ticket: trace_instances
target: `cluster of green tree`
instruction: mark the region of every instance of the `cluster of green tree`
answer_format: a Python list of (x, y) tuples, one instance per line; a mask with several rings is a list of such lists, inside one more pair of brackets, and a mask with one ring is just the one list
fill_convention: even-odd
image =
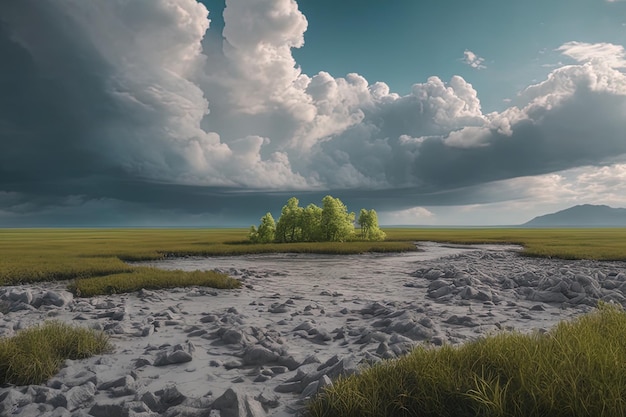
[(277, 223), (269, 212), (262, 217), (259, 227), (252, 226), (249, 235), (250, 240), (255, 243), (288, 242), (347, 241), (356, 237), (365, 240), (384, 240), (386, 234), (379, 228), (377, 214), (374, 210), (361, 209), (357, 222), (360, 227), (359, 234), (355, 230), (355, 212), (349, 212), (346, 206), (340, 200), (329, 195), (323, 198), (321, 207), (311, 204), (304, 208), (299, 206), (299, 200), (293, 196), (282, 209)]

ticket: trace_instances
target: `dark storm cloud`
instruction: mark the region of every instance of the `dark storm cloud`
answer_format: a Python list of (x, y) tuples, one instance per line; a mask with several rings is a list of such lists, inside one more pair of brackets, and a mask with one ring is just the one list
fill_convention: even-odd
[(207, 10), (194, 0), (161, 0), (129, 2), (118, 0), (19, 0), (0, 4), (0, 225), (130, 225), (134, 224), (225, 225), (253, 223), (268, 210), (276, 214), (291, 195), (299, 196), (302, 204), (319, 203), (326, 193), (342, 198), (351, 209), (372, 208), (389, 211), (422, 205), (476, 204), (513, 199), (517, 196), (492, 182), (599, 164), (626, 153), (626, 76), (618, 69), (597, 59), (555, 70), (548, 79), (523, 91), (518, 105), (499, 113), (482, 114), (476, 90), (458, 75), (445, 82), (433, 76), (403, 97), (391, 92), (385, 83), (371, 84), (356, 73), (339, 79), (323, 72), (311, 77), (301, 73), (291, 54), (291, 48), (302, 46), (307, 22), (291, 0), (262, 0), (252, 6), (245, 2), (227, 2), (223, 27), (204, 36), (208, 27)]

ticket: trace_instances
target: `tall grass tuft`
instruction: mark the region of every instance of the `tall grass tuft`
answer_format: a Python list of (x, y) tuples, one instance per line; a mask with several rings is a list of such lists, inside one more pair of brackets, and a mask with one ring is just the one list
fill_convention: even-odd
[(214, 271), (192, 271), (188, 272), (179, 270), (170, 271), (147, 267), (139, 267), (129, 273), (115, 274), (104, 277), (77, 279), (68, 286), (69, 290), (79, 297), (90, 297), (95, 295), (127, 293), (144, 289), (162, 289), (193, 286), (204, 286), (221, 289), (232, 289), (241, 287), (241, 282), (225, 274)]
[(106, 334), (89, 329), (71, 326), (57, 321), (50, 321), (42, 325), (19, 331), (14, 337), (0, 339), (0, 384), (13, 384), (18, 385), (39, 384), (44, 382), (58, 372), (60, 366), (65, 359), (83, 359), (95, 355), (110, 352), (113, 348)]
[(541, 417), (626, 416), (626, 314), (620, 307), (603, 304), (596, 311), (571, 322), (562, 322), (549, 333), (525, 335), (517, 333), (506, 333), (486, 337), (458, 347), (418, 348), (406, 357), (376, 365), (360, 374), (337, 381), (309, 404), (307, 415), (317, 417), (382, 416), (447, 417)]

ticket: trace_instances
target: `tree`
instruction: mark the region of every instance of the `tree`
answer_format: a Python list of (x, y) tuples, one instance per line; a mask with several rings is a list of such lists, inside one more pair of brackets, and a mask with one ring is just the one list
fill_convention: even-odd
[(346, 206), (337, 198), (328, 195), (322, 199), (321, 234), (322, 240), (327, 241), (345, 241), (351, 238), (354, 233), (354, 223), (355, 213), (349, 213)]
[(322, 209), (314, 204), (309, 204), (302, 212), (300, 220), (301, 238), (302, 241), (317, 241), (321, 240), (321, 231)]
[(387, 235), (379, 228), (377, 214), (375, 210), (371, 209), (372, 210), (361, 209), (359, 216), (357, 221), (360, 227), (360, 234), (363, 239), (375, 241), (384, 240)]
[[(305, 208), (299, 207), (299, 200), (295, 197), (290, 198), (282, 209), (277, 223), (269, 212), (264, 215), (259, 226), (251, 226), (249, 234), (250, 241), (254, 243), (285, 242), (300, 242), (329, 241), (342, 242), (353, 238), (355, 231), (355, 213), (349, 212), (346, 206), (338, 199), (329, 195), (323, 198), (321, 208), (311, 203)], [(379, 228), (377, 214), (374, 210), (361, 209), (358, 220), (360, 227), (360, 238), (368, 240), (384, 240), (386, 234)]]
[(274, 219), (269, 212), (261, 218), (261, 223), (259, 226), (257, 234), (259, 243), (269, 243), (275, 241), (276, 225)]
[(250, 241), (253, 243), (259, 243), (258, 240), (259, 239), (258, 235), (258, 231), (256, 227), (257, 226), (252, 225), (250, 228), (248, 236)]
[(300, 240), (301, 236), (301, 218), (303, 209), (299, 205), (299, 199), (293, 197), (288, 200), (286, 205), (282, 207), (281, 215), (276, 226), (276, 240), (279, 242), (295, 242)]

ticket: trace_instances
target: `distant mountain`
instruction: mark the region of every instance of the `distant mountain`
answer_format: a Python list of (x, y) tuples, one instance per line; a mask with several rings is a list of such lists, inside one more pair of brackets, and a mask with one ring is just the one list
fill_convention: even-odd
[(614, 208), (604, 205), (587, 205), (579, 205), (554, 213), (536, 217), (528, 222), (522, 225), (526, 227), (626, 227), (626, 208)]

